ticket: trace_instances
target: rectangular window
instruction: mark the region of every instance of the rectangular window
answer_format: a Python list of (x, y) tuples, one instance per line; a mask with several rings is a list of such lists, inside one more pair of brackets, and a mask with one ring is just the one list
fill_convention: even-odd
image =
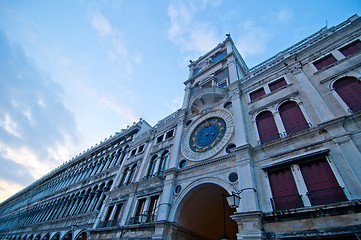
[(359, 40), (356, 41), (338, 50), (346, 57), (355, 53), (361, 50), (361, 41)]
[(229, 77), (229, 75), (228, 68), (226, 68), (220, 71), (215, 74), (216, 79), (216, 83), (218, 84)]
[(157, 139), (156, 143), (158, 143), (162, 142), (163, 138), (163, 135), (161, 135), (157, 137)]
[(110, 208), (109, 206), (107, 212), (104, 222), (105, 220), (105, 222), (110, 220), (110, 216), (114, 208), (114, 206), (110, 206)]
[(120, 213), (122, 209), (123, 204), (117, 204), (116, 207), (116, 211), (114, 215), (113, 220), (115, 220), (115, 221), (119, 219)]
[(139, 199), (138, 202), (138, 204), (135, 216), (139, 216), (143, 213), (146, 199), (144, 197), (143, 199)]
[(266, 94), (265, 93), (265, 92), (263, 88), (262, 88), (260, 89), (259, 89), (251, 93), (250, 92), (250, 97), (251, 101), (252, 101)]
[(279, 80), (269, 84), (269, 87), (271, 92), (275, 91), (275, 90), (287, 85), (287, 84), (284, 78), (280, 79)]
[(148, 215), (147, 220), (147, 222), (150, 222), (155, 220), (155, 216), (157, 205), (159, 198), (159, 196), (153, 196), (152, 198), (151, 196), (150, 203), (147, 214)]
[(227, 51), (226, 50), (222, 50), (224, 51), (218, 53), (212, 58), (212, 62), (215, 63), (222, 59), (227, 55)]
[(171, 138), (173, 136), (174, 130), (174, 129), (171, 130), (166, 133), (166, 139)]
[(347, 200), (344, 194), (343, 190), (339, 185), (325, 157), (318, 160), (302, 164), (299, 165), (304, 180), (308, 191), (308, 196), (310, 199), (312, 205), (317, 205), (340, 202)]
[(131, 153), (131, 156), (134, 156), (136, 153), (137, 149), (133, 149)]
[(273, 171), (268, 172), (268, 175), (271, 187), (273, 197), (272, 202), (275, 210), (283, 210), (296, 208), (303, 207), (303, 203), (296, 186), (291, 169), (289, 168), (285, 168)]
[(141, 153), (144, 149), (144, 144), (140, 146), (138, 150), (138, 153)]
[(317, 70), (321, 70), (321, 69), (330, 65), (336, 62), (337, 61), (335, 57), (331, 54), (330, 54), (325, 57), (313, 63)]
[(203, 67), (197, 67), (199, 68), (195, 68), (193, 74), (193, 75), (197, 75), (200, 71), (202, 68)]

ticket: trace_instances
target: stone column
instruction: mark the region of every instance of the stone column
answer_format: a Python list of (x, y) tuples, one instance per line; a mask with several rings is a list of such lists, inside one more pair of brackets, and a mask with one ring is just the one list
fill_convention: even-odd
[(152, 144), (155, 141), (149, 141), (149, 143), (148, 143), (142, 160), (141, 163), (137, 176), (135, 181), (137, 182), (145, 175), (144, 172), (144, 167), (148, 165), (147, 163), (149, 162), (151, 156), (150, 155), (150, 151)]
[(173, 173), (167, 175), (165, 180), (164, 183), (163, 191), (159, 202), (157, 214), (157, 221), (167, 221), (171, 205), (172, 205), (174, 186), (174, 175)]
[(303, 71), (304, 70), (300, 70), (294, 75), (297, 79), (301, 88), (303, 89), (303, 91), (307, 96), (312, 104), (313, 107), (317, 113), (317, 116), (320, 118), (321, 122), (325, 122), (330, 120), (334, 118), (334, 116), (330, 110), (330, 109), (313, 84), (308, 78)]
[(183, 102), (182, 109), (187, 109), (188, 107), (189, 102), (190, 98), (190, 94), (191, 90), (190, 91), (191, 84), (189, 80), (186, 84), (185, 93)]
[[(357, 199), (361, 198), (361, 190), (360, 192), (361, 184), (361, 154), (357, 147), (350, 136), (351, 135), (344, 135), (332, 139), (336, 144), (339, 151), (347, 164), (342, 164), (341, 159), (337, 159), (338, 161), (334, 161), (336, 167), (346, 169), (340, 173), (348, 173), (347, 175), (343, 175), (344, 181), (347, 181), (347, 188), (350, 192), (353, 199)], [(338, 165), (343, 165), (341, 166), (337, 166)]]
[(170, 152), (168, 167), (169, 169), (172, 168), (177, 168), (178, 166), (180, 152), (181, 146), (181, 140), (183, 135), (184, 125), (184, 111), (180, 112), (179, 113), (176, 130), (175, 132), (174, 143)]
[(251, 154), (252, 149), (250, 145), (244, 145), (246, 146), (239, 147), (234, 151), (236, 154), (236, 162), (237, 170), (239, 177), (238, 183), (241, 200), (240, 205), (237, 209), (237, 211), (233, 216), (232, 214), (232, 219), (236, 221), (238, 226), (237, 240), (250, 239), (254, 240), (257, 239), (261, 240), (263, 238), (262, 223), (262, 213), (259, 209), (258, 203), (257, 190), (254, 178), (253, 166)]
[(89, 207), (88, 208), (87, 212), (89, 212), (93, 211), (93, 209), (96, 204), (99, 200), (101, 193), (102, 193), (101, 190), (97, 189), (99, 190), (96, 190), (95, 194), (94, 192), (95, 195)]
[(240, 96), (240, 92), (239, 89), (233, 89), (232, 100), (232, 108), (234, 117), (234, 121), (236, 140), (236, 146), (242, 146), (248, 143), (247, 141), (247, 137), (246, 124), (243, 113), (243, 108)]

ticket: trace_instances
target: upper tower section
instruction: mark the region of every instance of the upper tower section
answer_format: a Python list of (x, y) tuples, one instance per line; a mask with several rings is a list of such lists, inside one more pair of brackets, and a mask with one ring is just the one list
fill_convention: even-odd
[(249, 70), (243, 59), (237, 50), (231, 37), (227, 35), (227, 38), (213, 49), (195, 61), (191, 61), (189, 68), (189, 79), (185, 82), (186, 88), (186, 94), (183, 108), (187, 108), (194, 112), (199, 112), (212, 105), (222, 97), (226, 93), (225, 88), (245, 76)]

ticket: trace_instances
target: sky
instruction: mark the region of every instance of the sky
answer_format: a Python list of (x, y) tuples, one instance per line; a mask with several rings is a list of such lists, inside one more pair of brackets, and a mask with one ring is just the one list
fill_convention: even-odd
[(184, 94), (184, 83), (188, 78), (188, 64), (213, 48), (230, 34), (239, 51), (250, 68), (295, 44), (325, 26), (334, 26), (361, 12), (361, 0), (305, 0), (301, 1), (281, 0), (136, 0), (129, 1), (121, 0), (34, 0), (30, 1), (10, 0), (0, 0), (0, 203), (66, 161), (142, 118), (153, 126), (159, 121), (181, 107)]

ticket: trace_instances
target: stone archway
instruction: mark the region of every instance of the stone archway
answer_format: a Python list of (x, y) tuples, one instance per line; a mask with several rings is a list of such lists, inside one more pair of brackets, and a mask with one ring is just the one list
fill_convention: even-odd
[(193, 189), (185, 196), (180, 205), (178, 217), (178, 223), (187, 230), (205, 239), (213, 240), (219, 240), (224, 234), (224, 208), (225, 212), (226, 234), (230, 239), (235, 240), (237, 231), (237, 224), (230, 217), (233, 213), (235, 211), (228, 206), (226, 199), (224, 199), (224, 195), (228, 195), (227, 191), (218, 185), (209, 183), (200, 185)]

